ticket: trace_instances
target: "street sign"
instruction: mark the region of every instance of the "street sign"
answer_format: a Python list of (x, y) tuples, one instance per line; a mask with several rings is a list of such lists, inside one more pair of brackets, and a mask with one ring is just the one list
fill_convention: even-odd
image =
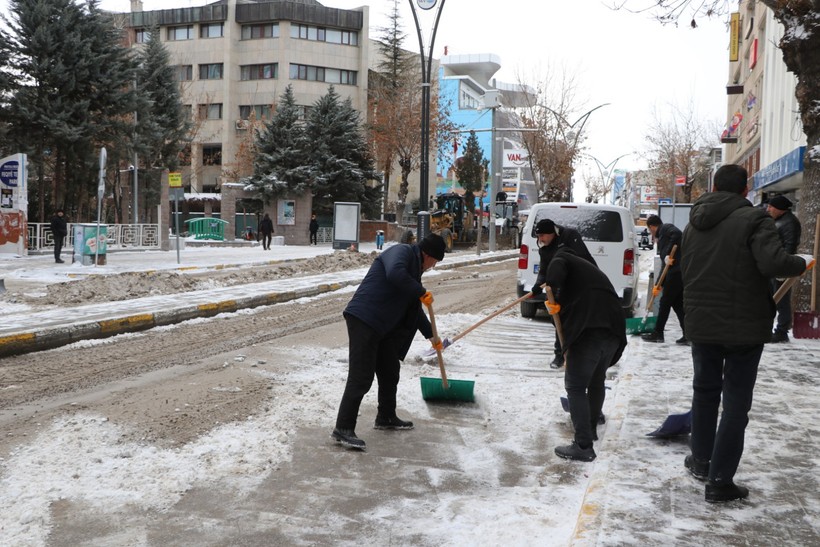
[(15, 160), (7, 161), (0, 166), (0, 181), (7, 186), (12, 187), (17, 187), (18, 183), (19, 162)]
[(675, 185), (678, 186), (685, 186), (686, 184), (686, 177), (682, 176), (676, 176), (675, 179)]
[(182, 188), (182, 172), (169, 172), (168, 176), (169, 188)]
[(105, 188), (105, 171), (107, 156), (106, 148), (102, 147), (100, 150), (99, 163), (99, 172), (98, 195), (98, 201), (101, 201), (103, 197)]

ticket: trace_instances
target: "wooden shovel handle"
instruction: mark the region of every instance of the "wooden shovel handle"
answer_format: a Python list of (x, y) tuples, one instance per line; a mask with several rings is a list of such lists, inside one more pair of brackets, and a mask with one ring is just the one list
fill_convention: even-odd
[[(566, 349), (564, 345), (563, 333), (561, 321), (559, 316), (559, 314), (551, 315), (552, 316), (556, 331), (562, 350), (565, 351)], [(550, 286), (546, 286), (545, 290), (549, 304), (555, 305), (554, 295)]]
[(786, 293), (796, 285), (800, 278), (800, 276), (794, 276), (796, 277), (791, 277), (785, 280), (778, 289), (773, 296), (773, 299), (776, 304), (781, 300)]
[[(440, 349), (436, 348), (436, 352), (440, 370), (442, 381), (442, 385), (445, 390), (449, 388), (443, 359), (442, 352)], [(438, 339), (438, 334), (435, 317), (432, 305), (427, 305), (434, 340)]]
[(484, 323), (505, 312), (524, 301), (532, 297), (532, 292), (528, 293), (509, 304), (492, 313), (474, 324), (455, 336), (450, 342), (453, 343), (460, 339)]
[[(811, 296), (811, 300), (810, 309), (813, 314), (816, 310), (817, 286), (817, 273), (818, 267), (816, 264), (812, 271)], [(815, 234), (813, 254), (816, 261), (820, 252), (820, 214), (818, 214), (816, 219), (815, 230)]]
[[(666, 264), (664, 268), (660, 277), (654, 287), (661, 287), (669, 270), (671, 266), (670, 264)], [(648, 302), (647, 307), (647, 315), (651, 309), (654, 302), (655, 296), (653, 291)], [(673, 246), (668, 256), (670, 259), (674, 259), (674, 256), (677, 250), (677, 245), (673, 245)]]

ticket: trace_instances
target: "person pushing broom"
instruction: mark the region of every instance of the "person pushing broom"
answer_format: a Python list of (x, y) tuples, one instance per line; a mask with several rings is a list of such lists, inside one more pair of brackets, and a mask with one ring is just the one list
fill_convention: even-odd
[(406, 356), (416, 331), (420, 331), (437, 350), (444, 349), (441, 340), (433, 334), (431, 325), (420, 305), (432, 305), (433, 296), (421, 283), (422, 274), (443, 260), (446, 246), (442, 237), (437, 234), (428, 234), (420, 243), (392, 245), (376, 258), (343, 313), (349, 336), (349, 352), (348, 375), (335, 426), (330, 436), (344, 447), (366, 450), (366, 442), (356, 436), (355, 430), (360, 404), (365, 394), (370, 390), (374, 377), (378, 379), (378, 408), (374, 428), (386, 430), (408, 430), (413, 428), (413, 422), (399, 419), (396, 414), (396, 396), (400, 373), (400, 363)]

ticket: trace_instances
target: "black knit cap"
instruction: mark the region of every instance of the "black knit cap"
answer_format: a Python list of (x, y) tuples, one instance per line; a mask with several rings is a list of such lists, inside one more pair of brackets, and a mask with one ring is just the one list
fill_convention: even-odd
[(773, 207), (779, 210), (786, 211), (791, 208), (793, 204), (789, 199), (782, 195), (777, 195), (769, 200), (768, 204)]
[(536, 235), (545, 234), (555, 234), (555, 226), (554, 222), (550, 219), (542, 219), (537, 223), (535, 231)]
[(434, 233), (430, 233), (421, 241), (420, 246), (421, 250), (427, 255), (439, 261), (443, 260), (446, 248), (445, 240), (439, 235)]

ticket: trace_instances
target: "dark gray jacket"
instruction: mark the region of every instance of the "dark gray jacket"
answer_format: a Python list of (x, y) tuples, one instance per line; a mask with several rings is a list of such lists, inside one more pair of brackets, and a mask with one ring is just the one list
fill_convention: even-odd
[(775, 223), (785, 251), (790, 254), (795, 254), (799, 245), (801, 237), (801, 223), (791, 211), (787, 211), (776, 220)]
[(682, 250), (682, 232), (674, 224), (669, 223), (660, 225), (656, 234), (658, 242), (658, 253), (662, 261), (671, 253), (673, 246), (677, 245), (676, 252), (674, 258), (674, 263), (668, 270), (670, 274), (676, 272), (680, 272), (680, 262), (683, 254)]
[(773, 219), (739, 194), (719, 191), (705, 194), (696, 201), (690, 213), (690, 221), (683, 234), (683, 246), (686, 250), (681, 262), (684, 286), (685, 330), (688, 338), (696, 343), (735, 345), (763, 344), (771, 339), (771, 325), (776, 312), (769, 285), (769, 278), (797, 276), (805, 270), (805, 262), (802, 258), (785, 253)]

